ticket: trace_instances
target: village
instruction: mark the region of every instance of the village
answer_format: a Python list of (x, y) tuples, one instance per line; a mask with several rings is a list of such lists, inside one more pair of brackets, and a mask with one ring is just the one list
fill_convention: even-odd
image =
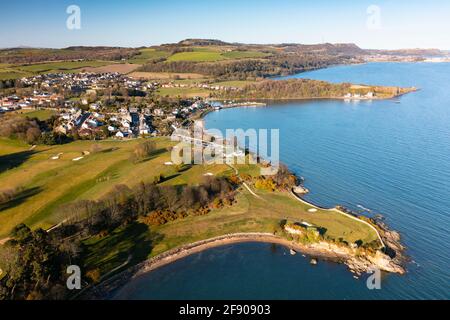
[[(213, 108), (210, 103), (198, 97), (162, 104), (153, 99), (155, 91), (162, 87), (160, 83), (133, 79), (117, 73), (86, 73), (70, 74), (59, 73), (41, 75), (20, 79), (18, 87), (22, 89), (13, 94), (5, 96), (0, 96), (0, 114), (13, 113), (27, 114), (37, 110), (50, 110), (56, 119), (53, 129), (54, 133), (65, 135), (75, 135), (84, 139), (112, 138), (123, 139), (137, 138), (144, 136), (153, 136), (166, 135), (183, 126), (192, 114)], [(24, 91), (22, 95), (16, 93)]]

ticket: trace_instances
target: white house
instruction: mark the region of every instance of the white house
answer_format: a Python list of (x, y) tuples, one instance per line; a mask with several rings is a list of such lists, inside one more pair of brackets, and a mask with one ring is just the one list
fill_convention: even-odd
[(118, 132), (117, 132), (115, 136), (118, 138), (126, 138), (130, 135), (129, 134), (128, 132), (120, 131)]

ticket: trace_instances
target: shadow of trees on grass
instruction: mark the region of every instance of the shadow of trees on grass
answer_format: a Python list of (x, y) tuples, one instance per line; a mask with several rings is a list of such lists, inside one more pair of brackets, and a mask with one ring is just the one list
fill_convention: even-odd
[(36, 151), (21, 151), (23, 152), (19, 152), (0, 156), (0, 174), (4, 172), (5, 171), (13, 169), (19, 166), (28, 160), (35, 152)]
[(32, 188), (26, 189), (22, 191), (15, 195), (13, 199), (4, 203), (0, 203), (0, 212), (17, 206), (21, 204), (27, 199), (41, 192), (42, 188), (38, 187), (34, 187)]
[(87, 254), (84, 258), (84, 264), (88, 270), (98, 268), (104, 271), (110, 271), (119, 266), (123, 265), (123, 270), (146, 260), (147, 260), (151, 252), (156, 244), (163, 240), (164, 236), (156, 232), (152, 232), (146, 224), (136, 222), (122, 229), (116, 231), (110, 235), (99, 241), (95, 244), (87, 247)]

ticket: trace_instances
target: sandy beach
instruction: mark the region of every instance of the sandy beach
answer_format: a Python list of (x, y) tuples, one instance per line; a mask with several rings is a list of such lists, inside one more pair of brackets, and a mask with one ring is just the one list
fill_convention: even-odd
[(95, 287), (88, 288), (83, 295), (83, 299), (104, 299), (110, 292), (123, 286), (134, 279), (183, 258), (209, 249), (237, 243), (256, 242), (278, 244), (284, 246), (288, 249), (292, 249), (299, 253), (307, 254), (313, 258), (317, 258), (337, 262), (345, 262), (351, 257), (344, 252), (333, 251), (311, 246), (305, 246), (299, 243), (289, 241), (285, 239), (269, 233), (236, 233), (213, 238), (206, 240), (197, 242), (173, 249), (154, 257), (128, 269), (112, 277)]

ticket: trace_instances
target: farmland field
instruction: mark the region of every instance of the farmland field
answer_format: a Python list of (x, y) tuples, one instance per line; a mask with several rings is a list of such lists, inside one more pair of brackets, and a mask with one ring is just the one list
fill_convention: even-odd
[(212, 62), (216, 61), (225, 60), (226, 58), (220, 52), (214, 51), (194, 51), (192, 52), (185, 52), (177, 53), (168, 58), (168, 61), (184, 61), (205, 62)]
[(135, 70), (140, 66), (136, 64), (124, 63), (114, 63), (116, 64), (112, 64), (98, 67), (87, 67), (82, 69), (87, 72), (98, 73), (116, 73), (127, 74), (134, 71)]
[(232, 51), (230, 52), (226, 52), (222, 54), (225, 57), (231, 59), (237, 59), (260, 58), (267, 57), (269, 54), (261, 52), (255, 51)]
[(13, 80), (31, 75), (31, 73), (22, 71), (15, 69), (12, 65), (8, 64), (0, 64), (0, 80), (7, 80), (11, 79)]
[(55, 72), (73, 71), (84, 68), (89, 67), (99, 67), (111, 64), (113, 62), (103, 61), (66, 61), (64, 62), (56, 62), (35, 64), (27, 65), (23, 65), (15, 67), (18, 70), (22, 71), (35, 73)]
[(13, 80), (25, 77), (32, 76), (32, 74), (30, 73), (15, 71), (10, 71), (2, 69), (0, 69), (0, 80)]

